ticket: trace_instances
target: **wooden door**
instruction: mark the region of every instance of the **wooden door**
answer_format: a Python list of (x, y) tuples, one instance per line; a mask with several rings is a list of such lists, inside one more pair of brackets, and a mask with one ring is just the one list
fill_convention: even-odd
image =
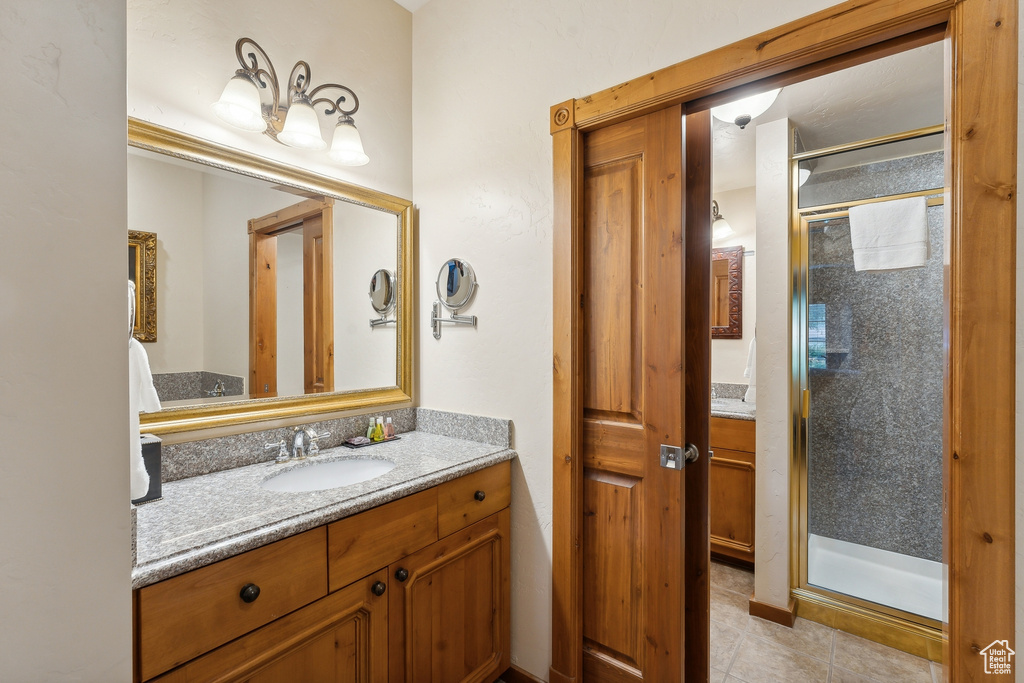
[(309, 199), (259, 218), (249, 220), (250, 248), (250, 394), (252, 398), (277, 397), (278, 372), (277, 343), (277, 237), (285, 233), (301, 232), (303, 241), (303, 384), (305, 394), (334, 391), (333, 309), (333, 199)]
[(496, 679), (510, 665), (510, 581), (509, 538), (510, 511), (506, 508), (419, 551), (391, 566), (390, 619), (390, 682), (397, 683), (487, 683)]
[(304, 363), (304, 393), (309, 394), (333, 391), (334, 379), (333, 350), (333, 259), (332, 230), (325, 228), (325, 220), (331, 216), (326, 212), (305, 218), (302, 224), (303, 246)]
[[(682, 114), (677, 106), (589, 133), (583, 140), (583, 205), (581, 306), (583, 505), (582, 530), (582, 626), (584, 679), (592, 681), (682, 681), (684, 668), (686, 547), (684, 529), (687, 472), (660, 466), (661, 445), (684, 447), (684, 397), (687, 365), (708, 352), (702, 336), (710, 337), (709, 326), (694, 336), (696, 349), (684, 348), (684, 280)], [(700, 291), (688, 292), (706, 314), (710, 297), (706, 283)]]
[(388, 595), (377, 596), (372, 590), (375, 583), (387, 584), (387, 573), (380, 571), (192, 661), (157, 679), (162, 683), (171, 683), (215, 680), (224, 683), (279, 683), (283, 681), (305, 681), (321, 683), (386, 683), (388, 676)]

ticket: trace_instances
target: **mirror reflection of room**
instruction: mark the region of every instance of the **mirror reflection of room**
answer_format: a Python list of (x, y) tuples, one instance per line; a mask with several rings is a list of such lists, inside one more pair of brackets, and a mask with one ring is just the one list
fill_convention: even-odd
[[(156, 235), (156, 340), (146, 344), (157, 391), (165, 407), (395, 386), (397, 381), (397, 326), (370, 327), (366, 321), (376, 315), (368, 295), (367, 281), (380, 269), (398, 271), (398, 220), (393, 214), (211, 168), (129, 148), (129, 229)], [(266, 291), (265, 315), (273, 312), (273, 367), (258, 369), (252, 349), (268, 340), (255, 338), (251, 310), (249, 222), (269, 217), (310, 201), (327, 205), (332, 239), (316, 239), (300, 222), (284, 223), (271, 230), (275, 257), (273, 291)]]

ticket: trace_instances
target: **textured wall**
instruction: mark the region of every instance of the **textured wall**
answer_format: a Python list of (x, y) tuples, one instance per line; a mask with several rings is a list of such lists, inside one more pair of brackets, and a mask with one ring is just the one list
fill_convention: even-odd
[(124, 84), (124, 3), (117, 0), (85, 0), (76, 3), (5, 0), (0, 6), (0, 87), (7, 95), (0, 103), (5, 125), (0, 132), (0, 229), (4, 245), (0, 252), (0, 574), (0, 675), (5, 683), (131, 680), (131, 620), (128, 455), (126, 238)]
[(755, 577), (755, 596), (758, 601), (781, 607), (788, 606), (790, 585), (790, 477), (792, 421), (790, 404), (791, 364), (790, 346), (791, 274), (789, 265), (790, 185), (788, 158), (791, 124), (786, 118), (756, 126), (756, 176), (757, 238), (759, 257), (756, 285), (758, 294), (757, 395), (755, 498), (755, 551), (757, 562)]
[(747, 363), (749, 345), (755, 333), (757, 299), (756, 294), (756, 207), (754, 186), (714, 194), (714, 199), (718, 201), (722, 213), (735, 231), (733, 236), (714, 241), (713, 248), (739, 246), (744, 247), (742, 294), (742, 339), (713, 339), (711, 345), (711, 382), (745, 384), (749, 381), (743, 374)]

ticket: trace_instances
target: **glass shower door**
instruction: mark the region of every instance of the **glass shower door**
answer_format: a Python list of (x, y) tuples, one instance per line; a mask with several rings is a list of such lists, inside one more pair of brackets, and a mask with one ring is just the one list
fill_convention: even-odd
[[(933, 626), (943, 619), (942, 494), (944, 347), (943, 206), (934, 189), (943, 187), (941, 151), (934, 154), (870, 164), (854, 173), (837, 171), (829, 181), (828, 196), (815, 196), (815, 187), (800, 190), (802, 261), (799, 302), (803, 398), (802, 521), (801, 586)], [(927, 205), (925, 212), (930, 255), (922, 266), (873, 270), (855, 266), (849, 212), (851, 207), (913, 197)], [(865, 192), (865, 186), (883, 179), (891, 188)]]

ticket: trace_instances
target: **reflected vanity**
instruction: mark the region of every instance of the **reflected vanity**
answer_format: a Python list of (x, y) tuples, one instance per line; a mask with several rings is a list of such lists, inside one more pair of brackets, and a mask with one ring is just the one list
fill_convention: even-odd
[[(409, 201), (257, 157), (131, 118), (129, 122), (129, 229), (156, 233), (160, 267), (159, 340), (146, 345), (164, 411), (143, 417), (143, 432), (162, 433), (411, 401), (412, 211)], [(366, 264), (376, 267), (370, 289), (371, 306), (380, 318), (366, 325)]]

